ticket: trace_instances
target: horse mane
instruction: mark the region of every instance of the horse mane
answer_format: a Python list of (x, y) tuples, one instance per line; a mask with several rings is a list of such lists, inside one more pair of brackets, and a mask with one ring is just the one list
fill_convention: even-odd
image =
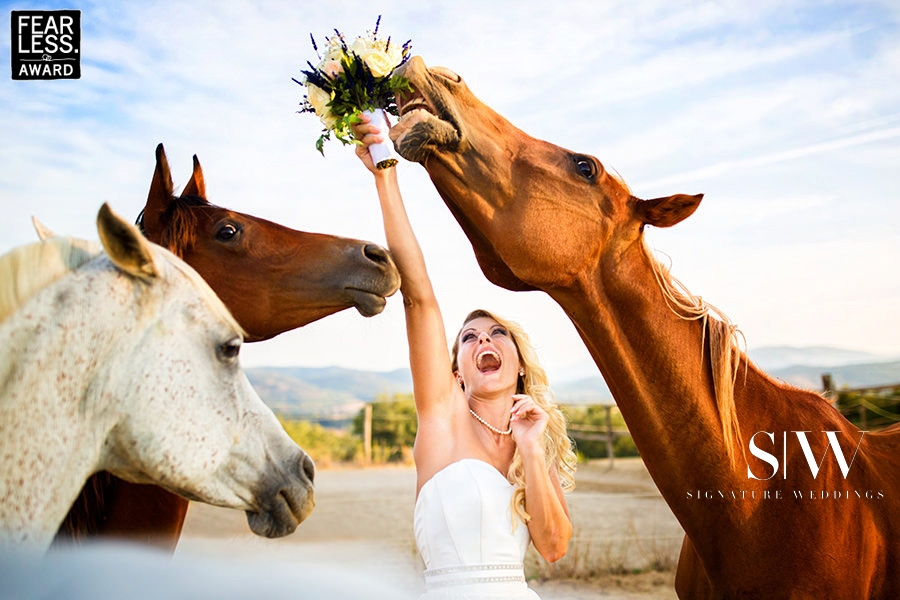
[[(206, 303), (214, 314), (222, 318), (232, 325), (243, 337), (247, 337), (246, 331), (235, 320), (228, 309), (206, 281), (183, 261), (184, 251), (192, 246), (196, 241), (197, 217), (195, 208), (212, 206), (205, 198), (194, 195), (174, 196), (159, 220), (163, 225), (158, 241), (150, 240), (182, 259), (171, 264), (187, 276), (202, 292)], [(144, 212), (142, 211), (135, 222), (140, 231), (146, 236), (146, 230), (144, 224)]]
[(76, 545), (82, 540), (98, 535), (105, 519), (107, 499), (105, 491), (109, 485), (112, 477), (107, 471), (101, 471), (91, 476), (86, 482), (81, 493), (60, 525), (54, 540), (55, 545), (65, 544)]
[(700, 361), (703, 361), (707, 334), (709, 338), (709, 350), (716, 403), (722, 425), (725, 448), (733, 467), (738, 468), (738, 456), (747, 457), (742, 441), (734, 396), (735, 383), (741, 362), (749, 369), (749, 363), (741, 349), (742, 333), (721, 310), (689, 292), (685, 286), (671, 274), (668, 267), (654, 257), (645, 242), (643, 248), (650, 261), (654, 276), (671, 311), (683, 320), (697, 320), (701, 322), (703, 333)]
[[(193, 208), (204, 206), (209, 206), (209, 201), (199, 196), (188, 195), (179, 197), (174, 196), (159, 220), (163, 227), (156, 242), (180, 258), (183, 258), (185, 250), (191, 247), (196, 241), (197, 216)], [(143, 210), (138, 218), (137, 223), (142, 233), (146, 234), (143, 222)]]
[(99, 254), (101, 250), (97, 244), (89, 241), (63, 237), (54, 237), (46, 240), (18, 247), (0, 257), (0, 322), (2, 322), (37, 292), (56, 280), (87, 262)]
[[(66, 274), (78, 268), (101, 253), (102, 249), (98, 243), (79, 239), (59, 236), (15, 248), (0, 257), (0, 324), (37, 292)], [(186, 276), (200, 292), (204, 302), (216, 317), (225, 321), (245, 338), (246, 333), (209, 285), (195, 270), (179, 259), (168, 261), (174, 268)]]

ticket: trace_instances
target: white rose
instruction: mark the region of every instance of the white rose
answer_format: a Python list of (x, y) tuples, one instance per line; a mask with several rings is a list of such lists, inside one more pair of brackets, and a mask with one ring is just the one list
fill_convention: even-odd
[(394, 65), (394, 69), (401, 62), (403, 49), (402, 44), (398, 44), (392, 41), (386, 51), (390, 61)]
[(374, 41), (369, 38), (363, 37), (356, 37), (349, 47), (349, 51), (359, 56), (373, 47)]
[(326, 115), (319, 116), (320, 120), (324, 126), (328, 129), (335, 129), (336, 123), (337, 125), (338, 118), (329, 111)]
[(393, 70), (397, 63), (392, 61), (389, 55), (382, 50), (372, 48), (359, 55), (371, 72), (374, 77), (387, 77)]
[(370, 38), (357, 37), (350, 46), (349, 50), (360, 58), (366, 65), (374, 77), (384, 77), (390, 74), (399, 62), (399, 59), (395, 60), (383, 49), (386, 42), (377, 41)]
[(307, 98), (310, 105), (314, 108), (315, 112), (324, 122), (326, 117), (330, 117), (333, 121), (334, 117), (328, 107), (328, 103), (332, 100), (332, 94), (311, 83), (307, 83)]

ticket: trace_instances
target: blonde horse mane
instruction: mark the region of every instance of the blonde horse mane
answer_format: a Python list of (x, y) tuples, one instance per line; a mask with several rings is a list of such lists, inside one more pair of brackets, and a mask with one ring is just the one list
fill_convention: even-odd
[(62, 276), (86, 263), (100, 253), (99, 245), (84, 240), (62, 237), (53, 237), (46, 240), (18, 247), (0, 257), (0, 322), (2, 322), (32, 296), (37, 292)]
[(735, 383), (743, 354), (740, 342), (744, 339), (742, 333), (721, 310), (689, 292), (679, 280), (672, 276), (668, 268), (655, 258), (645, 244), (644, 249), (650, 261), (655, 278), (672, 312), (684, 320), (697, 320), (701, 322), (703, 333), (700, 361), (704, 360), (703, 351), (708, 331), (710, 357), (716, 404), (721, 422), (725, 448), (733, 467), (738, 468), (738, 457), (743, 456), (746, 460), (734, 398)]
[[(96, 242), (59, 236), (18, 247), (0, 257), (0, 324), (33, 295), (54, 281), (85, 264), (102, 252), (102, 247)], [(173, 267), (187, 277), (200, 292), (204, 302), (217, 318), (221, 318), (245, 338), (246, 333), (205, 280), (185, 263), (173, 256), (174, 260), (168, 261)]]

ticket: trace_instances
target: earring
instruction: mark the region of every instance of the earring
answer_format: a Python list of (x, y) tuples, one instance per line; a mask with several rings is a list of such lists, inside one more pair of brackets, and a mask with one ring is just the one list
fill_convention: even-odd
[(456, 377), (459, 386), (462, 387), (463, 387), (463, 381), (462, 377), (458, 376)]
[(525, 373), (525, 372), (524, 368), (520, 368), (519, 373), (518, 373), (520, 377), (524, 377)]

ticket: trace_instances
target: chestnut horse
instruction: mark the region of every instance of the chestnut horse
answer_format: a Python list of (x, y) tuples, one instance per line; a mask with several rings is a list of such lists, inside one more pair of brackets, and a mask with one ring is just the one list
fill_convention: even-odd
[(57, 238), (17, 248), (0, 257), (0, 382), (0, 548), (44, 552), (90, 473), (104, 469), (130, 481), (160, 484), (171, 492), (205, 502), (246, 511), (252, 531), (274, 538), (292, 533), (313, 509), (313, 461), (292, 441), (250, 385), (237, 360), (242, 341), (241, 328), (205, 282), (184, 262), (148, 240), (103, 204), (96, 219), (104, 253), (97, 253), (79, 243)]
[[(176, 196), (163, 144), (156, 148), (156, 165), (147, 202), (137, 222), (148, 239), (163, 246), (190, 264), (219, 296), (246, 333), (247, 341), (262, 341), (353, 306), (365, 317), (381, 313), (387, 300), (399, 287), (399, 275), (389, 253), (383, 247), (363, 241), (294, 230), (266, 220), (219, 207), (207, 202), (204, 176), (196, 155), (193, 159), (193, 171), (180, 196)], [(87, 484), (61, 527), (56, 542), (71, 542), (93, 535), (123, 537), (147, 542), (172, 551), (178, 541), (189, 502), (155, 486), (129, 483), (99, 472)]]
[(573, 321), (611, 390), (651, 476), (686, 533), (675, 584), (680, 598), (761, 598), (900, 599), (900, 427), (876, 433), (861, 433), (818, 394), (794, 388), (768, 377), (739, 350), (734, 327), (724, 315), (684, 289), (650, 253), (643, 239), (644, 226), (670, 227), (694, 213), (702, 196), (679, 195), (651, 200), (638, 199), (595, 158), (530, 137), (477, 99), (458, 75), (444, 68), (429, 68), (416, 56), (401, 71), (415, 90), (398, 101), (401, 117), (390, 134), (400, 155), (421, 163), (471, 242), (481, 268), (490, 281), (509, 290), (545, 290)]

